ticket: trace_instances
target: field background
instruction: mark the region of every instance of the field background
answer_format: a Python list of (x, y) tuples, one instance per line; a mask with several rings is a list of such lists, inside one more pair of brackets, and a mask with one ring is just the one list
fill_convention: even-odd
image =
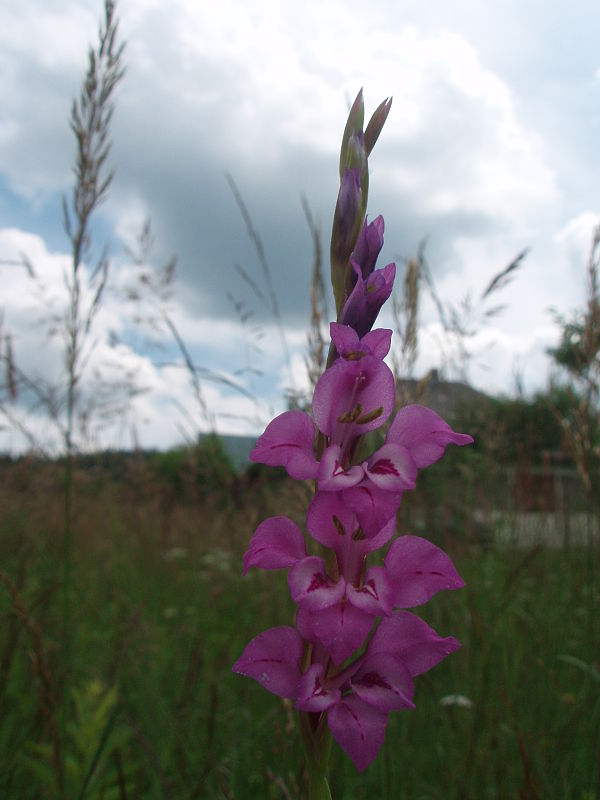
[[(207, 437), (198, 446), (162, 454), (103, 454), (75, 460), (70, 592), (66, 617), (63, 596), (64, 471), (60, 462), (23, 458), (0, 465), (0, 798), (302, 798), (306, 796), (298, 725), (290, 704), (268, 694), (254, 682), (231, 673), (231, 666), (251, 637), (267, 627), (292, 623), (293, 611), (284, 573), (251, 572), (241, 579), (242, 556), (256, 525), (267, 516), (285, 513), (302, 524), (311, 486), (288, 480), (279, 469), (236, 470), (218, 441)], [(416, 682), (416, 711), (392, 714), (384, 747), (375, 762), (361, 776), (334, 743), (330, 780), (333, 798), (386, 798), (420, 800), (527, 798), (597, 800), (599, 792), (600, 681), (598, 547), (592, 526), (579, 546), (568, 540), (551, 547), (544, 539), (545, 521), (559, 512), (548, 508), (548, 492), (527, 491), (529, 520), (537, 520), (539, 535), (524, 541), (505, 535), (523, 507), (513, 476), (476, 436), (476, 448), (450, 448), (443, 460), (420, 476), (415, 493), (406, 495), (398, 516), (398, 530), (425, 535), (447, 550), (468, 584), (464, 591), (440, 594), (417, 611), (443, 635), (455, 635), (463, 648)], [(574, 507), (586, 521), (584, 493)]]

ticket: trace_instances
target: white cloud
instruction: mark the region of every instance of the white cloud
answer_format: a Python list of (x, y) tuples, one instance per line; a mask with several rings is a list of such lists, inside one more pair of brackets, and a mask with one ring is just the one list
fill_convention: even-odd
[[(294, 384), (304, 382), (305, 332), (299, 328), (307, 318), (310, 242), (296, 197), (304, 190), (324, 231), (325, 251), (337, 185), (337, 155), (347, 104), (364, 85), (367, 114), (387, 95), (394, 95), (392, 110), (371, 162), (370, 215), (385, 213), (387, 252), (410, 254), (424, 234), (429, 236), (428, 256), (440, 296), (456, 305), (469, 288), (477, 298), (494, 275), (528, 244), (532, 249), (512, 284), (497, 297), (509, 308), (473, 340), (484, 364), (492, 340), (491, 370), (474, 369), (473, 378), (483, 388), (510, 388), (515, 358), (537, 386), (543, 379), (544, 349), (553, 331), (547, 309), (580, 303), (591, 227), (597, 221), (590, 209), (597, 186), (597, 163), (587, 163), (574, 145), (561, 140), (552, 121), (561, 113), (583, 141), (594, 128), (584, 113), (568, 114), (578, 85), (571, 73), (560, 82), (505, 67), (514, 54), (499, 60), (498, 40), (517, 42), (516, 62), (526, 69), (531, 59), (555, 52), (554, 41), (544, 41), (544, 28), (533, 28), (536, 57), (528, 48), (535, 19), (515, 4), (501, 14), (473, 8), (467, 0), (450, 13), (442, 3), (399, 10), (390, 2), (374, 0), (368, 10), (356, 0), (307, 1), (300, 12), (292, 0), (204, 3), (193, 0), (131, 0), (118, 6), (128, 72), (116, 96), (112, 157), (118, 173), (100, 220), (109, 235), (132, 247), (143, 220), (152, 215), (160, 249), (179, 252), (179, 280), (169, 310), (196, 362), (208, 370), (239, 380), (259, 397), (260, 411), (281, 408), (281, 391), (290, 384), (274, 320), (243, 286), (240, 292), (254, 316), (245, 328), (225, 295), (238, 292), (234, 263), (252, 270), (254, 253), (222, 175), (227, 169), (234, 174), (264, 239), (288, 332)], [(0, 181), (41, 209), (70, 183), (73, 142), (68, 126), (69, 107), (85, 71), (87, 42), (94, 42), (101, 5), (95, 0), (26, 0), (0, 8)], [(141, 371), (153, 391), (135, 401), (149, 441), (170, 441), (171, 413), (178, 403), (192, 412), (186, 374), (156, 364), (179, 357), (172, 344), (161, 357), (128, 322), (133, 309), (118, 294), (132, 277), (131, 267), (119, 256), (112, 272), (114, 293), (108, 293), (97, 321), (98, 353)], [(16, 227), (0, 231), (0, 258), (16, 258), (23, 250), (39, 265), (54, 308), (59, 308), (69, 257)], [(31, 367), (44, 361), (34, 344), (36, 300), (24, 270), (14, 270), (2, 293), (5, 317), (19, 335), (15, 342)], [(236, 418), (256, 416), (257, 404), (219, 383), (206, 383), (206, 395), (225, 429), (248, 424)], [(439, 330), (432, 304), (423, 302), (421, 369), (439, 365)], [(44, 364), (50, 372), (60, 371), (63, 357), (57, 342)], [(120, 336), (121, 347), (111, 347), (111, 332)], [(528, 100), (538, 88), (534, 112)], [(491, 23), (494, 34), (479, 35)], [(259, 343), (250, 326), (264, 334)]]
[(13, 189), (33, 202), (65, 185), (70, 176), (69, 159), (72, 149), (69, 135), (68, 118), (71, 102), (87, 64), (86, 50), (97, 29), (96, 4), (69, 1), (48, 3), (37, 0), (25, 0), (16, 4), (3, 4), (0, 8), (0, 106), (2, 110), (0, 124), (0, 170), (8, 177)]
[(600, 223), (600, 213), (592, 210), (586, 210), (569, 220), (556, 234), (554, 238), (561, 250), (563, 256), (572, 272), (570, 277), (582, 276), (589, 256), (593, 233)]
[[(125, 297), (123, 291), (135, 268), (122, 266), (107, 293), (89, 336), (82, 339), (85, 367), (79, 387), (80, 409), (91, 408), (88, 440), (79, 439), (81, 446), (131, 446), (134, 438), (143, 446), (171, 446), (182, 440), (183, 430), (192, 435), (215, 426), (222, 433), (258, 433), (284, 400), (279, 390), (279, 376), (285, 368), (275, 326), (266, 329), (261, 354), (254, 354), (254, 361), (246, 363), (248, 341), (239, 322), (190, 316), (174, 297), (167, 308), (195, 364), (199, 366), (200, 400), (196, 397), (188, 369), (166, 326), (155, 333), (161, 348), (142, 344), (150, 330), (143, 325), (137, 330), (131, 322), (137, 310), (147, 316), (151, 310), (147, 302), (139, 309)], [(64, 357), (64, 319), (68, 298), (64, 282), (71, 265), (69, 254), (49, 252), (40, 236), (16, 229), (0, 229), (0, 269), (10, 274), (4, 298), (3, 332), (10, 334), (17, 368), (44, 394), (51, 391), (57, 404), (59, 426), (49, 421), (49, 407), (40, 409), (38, 399), (23, 386), (15, 403), (9, 404), (11, 420), (0, 432), (0, 449), (20, 450), (29, 444), (18, 428), (27, 429), (40, 447), (53, 451), (61, 448), (60, 425), (64, 425), (64, 389), (67, 380)], [(90, 302), (86, 266), (80, 268), (82, 309)], [(293, 350), (302, 337), (292, 331), (288, 338), (295, 376), (299, 372), (298, 357)], [(24, 255), (29, 259), (39, 280), (33, 279), (21, 262)], [(248, 377), (245, 366), (267, 373), (262, 377)], [(51, 311), (56, 317), (53, 336), (49, 318)], [(112, 341), (116, 333), (122, 341)]]

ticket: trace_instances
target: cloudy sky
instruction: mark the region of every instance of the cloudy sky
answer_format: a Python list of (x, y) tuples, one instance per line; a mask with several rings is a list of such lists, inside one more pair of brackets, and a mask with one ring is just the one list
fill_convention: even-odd
[[(369, 218), (383, 213), (387, 225), (381, 264), (411, 257), (426, 236), (426, 256), (439, 298), (455, 307), (470, 293), (478, 332), (469, 342), (468, 380), (483, 391), (512, 393), (517, 376), (528, 393), (544, 387), (550, 372), (545, 350), (557, 340), (551, 309), (567, 314), (583, 303), (585, 265), (592, 229), (599, 219), (600, 58), (597, 48), (600, 6), (591, 0), (573, 0), (569, 5), (510, 0), (494, 5), (473, 0), (375, 0), (367, 5), (349, 0), (220, 0), (122, 0), (118, 7), (127, 73), (116, 94), (111, 160), (116, 172), (110, 195), (95, 219), (95, 242), (110, 244), (111, 281), (93, 329), (93, 346), (81, 390), (94, 395), (93, 374), (121, 376), (123, 368), (143, 392), (102, 423), (99, 444), (167, 446), (210, 419), (221, 432), (259, 432), (271, 414), (283, 409), (286, 388), (303, 389), (312, 243), (300, 200), (304, 195), (327, 245), (338, 185), (337, 158), (348, 106), (362, 85), (368, 117), (382, 99), (394, 96), (390, 116), (370, 160)], [(21, 0), (0, 6), (0, 305), (4, 335), (9, 332), (16, 364), (45, 388), (58, 384), (63, 373), (62, 341), (49, 335), (49, 318), (63, 309), (69, 245), (62, 227), (61, 198), (71, 190), (74, 141), (68, 123), (69, 108), (83, 77), (103, 8), (100, 0)], [(177, 255), (176, 284), (167, 305), (146, 297), (136, 305), (122, 299), (137, 270), (128, 254), (146, 218), (150, 218), (156, 243), (150, 259), (156, 268)], [(436, 366), (455, 378), (458, 366), (431, 299), (422, 295), (417, 377)], [(225, 174), (233, 175), (263, 242), (285, 331), (285, 349), (272, 314), (240, 275), (239, 267), (266, 296), (263, 274)], [(49, 439), (52, 426), (25, 390), (10, 406), (13, 422), (0, 432), (0, 450), (24, 446), (15, 424)], [(484, 326), (477, 300), (492, 277), (525, 248), (531, 248), (513, 282), (496, 297), (507, 309)], [(151, 337), (144, 321), (151, 312), (174, 321), (194, 362), (206, 371), (201, 378), (202, 404), (198, 402), (164, 325)], [(25, 254), (35, 268), (35, 281), (18, 262)]]

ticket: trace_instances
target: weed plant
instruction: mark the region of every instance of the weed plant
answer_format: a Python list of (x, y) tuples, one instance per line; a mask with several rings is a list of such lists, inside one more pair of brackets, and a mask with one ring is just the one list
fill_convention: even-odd
[[(268, 625), (290, 624), (292, 608), (285, 580), (268, 580), (259, 572), (239, 581), (243, 553), (255, 524), (284, 504), (301, 525), (305, 491), (283, 476), (256, 469), (207, 486), (209, 449), (200, 472), (191, 458), (174, 485), (149, 458), (130, 458), (114, 478), (108, 467), (74, 467), (73, 605), (70, 692), (73, 711), (69, 719), (65, 797), (216, 798), (302, 798), (304, 789), (299, 733), (290, 706), (230, 672), (230, 664), (249, 638)], [(590, 637), (590, 601), (597, 605), (600, 589), (588, 582), (585, 550), (500, 548), (446, 527), (434, 513), (429, 520), (468, 583), (466, 592), (444, 595), (426, 613), (427, 622), (458, 637), (464, 647), (431, 675), (418, 680), (418, 713), (393, 714), (382, 756), (360, 777), (341, 753), (333, 755), (331, 791), (345, 798), (546, 798), (588, 800), (599, 797), (597, 760), (600, 728), (600, 672), (598, 642)], [(61, 797), (56, 781), (56, 749), (61, 747), (55, 714), (62, 689), (60, 576), (62, 563), (62, 471), (55, 463), (22, 460), (5, 470), (1, 487), (0, 553), (4, 590), (0, 595), (0, 796), (10, 798)], [(459, 479), (433, 468), (430, 482), (418, 491), (432, 506), (457, 490)], [(223, 453), (214, 462), (222, 476)], [(169, 492), (170, 485), (186, 486), (186, 491)]]

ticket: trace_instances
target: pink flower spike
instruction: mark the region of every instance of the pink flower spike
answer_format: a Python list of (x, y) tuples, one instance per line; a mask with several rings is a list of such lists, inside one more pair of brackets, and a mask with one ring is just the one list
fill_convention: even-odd
[(263, 521), (256, 530), (250, 542), (249, 547), (243, 558), (244, 566), (243, 576), (245, 575), (250, 567), (258, 567), (266, 570), (288, 568), (306, 556), (305, 538), (299, 527), (290, 519), (284, 516), (276, 516)]
[(269, 629), (260, 634), (249, 643), (241, 656), (232, 667), (232, 671), (254, 679), (270, 692), (279, 696), (296, 700), (298, 681), (301, 679), (300, 665), (303, 649), (302, 639), (294, 628), (283, 626)]
[(352, 466), (346, 470), (342, 468), (340, 464), (341, 456), (341, 446), (333, 444), (329, 446), (323, 453), (319, 467), (318, 474), (318, 486), (320, 490), (329, 491), (338, 491), (358, 484), (362, 479), (364, 475), (364, 470), (362, 466), (358, 465)]
[(421, 537), (407, 535), (399, 537), (391, 545), (384, 562), (390, 580), (394, 588), (394, 607), (409, 608), (425, 604), (437, 591), (463, 588), (466, 584), (457, 572), (448, 556), (439, 548)]
[(388, 714), (377, 709), (363, 701), (354, 694), (343, 698), (341, 702), (328, 710), (328, 724), (333, 736), (340, 746), (349, 756), (359, 771), (363, 771), (376, 757), (383, 743), (388, 719)]
[(288, 576), (288, 582), (292, 599), (297, 603), (310, 610), (320, 610), (338, 603), (344, 595), (345, 589), (345, 582), (342, 577), (336, 582), (327, 574), (325, 564), (321, 558), (314, 556), (309, 556), (296, 563), (291, 569)]
[(394, 492), (403, 492), (414, 488), (418, 472), (417, 467), (407, 448), (396, 444), (385, 444), (371, 456), (366, 465), (365, 471), (370, 480), (381, 489)]
[(383, 619), (369, 643), (367, 650), (368, 656), (384, 652), (390, 652), (401, 659), (413, 677), (426, 672), (443, 660), (446, 656), (459, 649), (461, 645), (454, 637), (441, 637), (419, 617), (407, 611), (395, 611), (391, 616)]
[(355, 694), (367, 703), (381, 711), (388, 712), (393, 710), (410, 709), (415, 707), (412, 701), (414, 690), (412, 675), (400, 658), (389, 652), (381, 652), (373, 653), (369, 652), (356, 673), (352, 676), (351, 684)]
[(309, 415), (297, 410), (284, 412), (271, 421), (264, 432), (259, 438), (250, 455), (250, 460), (256, 462), (271, 466), (284, 466), (291, 477), (300, 480), (312, 479), (316, 477), (319, 465), (314, 452), (315, 429), (313, 421)]
[(448, 444), (453, 444), (461, 446), (473, 443), (473, 438), (469, 435), (454, 432), (448, 424), (432, 410), (422, 405), (408, 405), (399, 410), (388, 431), (386, 442), (403, 446), (407, 448), (419, 469), (427, 467), (441, 458)]

